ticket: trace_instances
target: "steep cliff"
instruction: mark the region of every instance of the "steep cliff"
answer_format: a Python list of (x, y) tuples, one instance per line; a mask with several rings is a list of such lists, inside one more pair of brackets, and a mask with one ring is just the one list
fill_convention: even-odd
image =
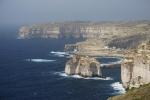
[(121, 74), (123, 86), (126, 88), (139, 87), (141, 85), (150, 83), (150, 42), (146, 43), (144, 43), (139, 46), (137, 50), (134, 50), (134, 52), (126, 54), (125, 56), (126, 56), (121, 66)]
[(138, 46), (138, 48), (132, 51), (128, 52), (125, 54), (125, 58), (122, 63), (121, 68), (121, 76), (123, 85), (127, 90), (128, 91), (124, 94), (108, 98), (108, 100), (149, 100), (150, 98), (150, 65), (150, 41), (148, 42), (142, 43), (142, 44)]
[(119, 37), (132, 35), (137, 34), (149, 33), (150, 31), (150, 22), (148, 21), (138, 21), (136, 22), (98, 22), (100, 23), (92, 22), (63, 22), (57, 23), (41, 24), (37, 24), (30, 26), (24, 26), (20, 28), (19, 33), (19, 38), (56, 38), (67, 38), (71, 37), (78, 38), (94, 38), (99, 39), (101, 38), (106, 39), (117, 38)]
[(74, 74), (80, 75), (86, 77), (98, 76), (102, 76), (101, 70), (100, 67), (100, 63), (94, 58), (87, 57), (78, 55), (74, 55), (72, 59), (69, 60), (66, 64), (65, 69), (65, 73), (69, 75), (76, 75)]

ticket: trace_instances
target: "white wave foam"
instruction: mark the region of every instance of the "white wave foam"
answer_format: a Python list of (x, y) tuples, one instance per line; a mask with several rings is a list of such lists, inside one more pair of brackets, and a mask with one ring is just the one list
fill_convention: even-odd
[(98, 58), (109, 58), (107, 59), (111, 58), (109, 59), (114, 58), (117, 60), (117, 61), (105, 63), (101, 63), (101, 65), (102, 67), (107, 66), (114, 65), (121, 64), (121, 63), (123, 59), (120, 57), (107, 56), (102, 56), (100, 57), (95, 57)]
[(112, 83), (111, 86), (111, 88), (112, 86), (115, 91), (115, 94), (122, 94), (126, 92), (124, 88), (123, 89), (123, 85), (119, 82), (114, 82), (116, 83)]
[(113, 80), (113, 78), (109, 77), (104, 78), (98, 77), (83, 77), (79, 75), (67, 75), (66, 73), (62, 72), (55, 72), (54, 74), (64, 77), (68, 78), (72, 78), (81, 79), (94, 80)]
[(59, 52), (51, 51), (50, 53), (56, 56), (61, 57), (69, 56), (69, 54), (65, 52), (61, 52), (57, 51)]
[(43, 59), (26, 59), (26, 61), (33, 62), (53, 62), (57, 60), (53, 60)]
[(56, 54), (65, 55), (67, 53), (63, 52), (59, 52), (51, 51), (52, 54)]
[(120, 61), (106, 63), (102, 63), (101, 65), (102, 67), (107, 66), (114, 65), (121, 64), (122, 60), (118, 60)]

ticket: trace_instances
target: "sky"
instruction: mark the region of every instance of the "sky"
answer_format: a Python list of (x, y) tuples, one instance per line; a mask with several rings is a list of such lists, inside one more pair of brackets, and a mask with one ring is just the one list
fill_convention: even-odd
[(63, 21), (78, 21), (76, 20), (85, 21), (112, 21), (133, 20), (150, 20), (150, 0), (0, 0), (0, 24), (8, 24), (12, 25), (19, 24), (29, 24), (38, 23), (53, 22), (58, 21), (56, 22)]

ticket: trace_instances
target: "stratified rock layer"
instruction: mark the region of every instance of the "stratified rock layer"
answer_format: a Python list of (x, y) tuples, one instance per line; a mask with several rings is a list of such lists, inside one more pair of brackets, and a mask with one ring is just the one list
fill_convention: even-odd
[(138, 49), (131, 53), (128, 53), (125, 58), (121, 66), (121, 75), (123, 84), (125, 88), (129, 88), (129, 89), (133, 87), (139, 87), (141, 85), (150, 83), (150, 42), (144, 44), (144, 43), (140, 45)]
[[(120, 39), (118, 40), (119, 37), (124, 37), (137, 34), (141, 34), (145, 33), (146, 34), (150, 32), (150, 22), (148, 21), (144, 21), (126, 22), (78, 22), (74, 21), (76, 22), (68, 22), (50, 23), (36, 24), (29, 26), (24, 26), (19, 29), (19, 36), (17, 36), (21, 39), (30, 38), (67, 38), (71, 37), (78, 38), (83, 38), (87, 39), (92, 38), (101, 39), (101, 38), (110, 40), (111, 39), (115, 39), (114, 43), (117, 47), (119, 44)], [(126, 40), (122, 42), (126, 44)], [(112, 47), (112, 44), (111, 45)]]
[(86, 57), (84, 56), (74, 55), (72, 59), (71, 59), (66, 63), (65, 72), (66, 74), (71, 75), (80, 75), (86, 77), (98, 76), (102, 76), (101, 70), (100, 68), (100, 64), (95, 58), (91, 58), (86, 56)]

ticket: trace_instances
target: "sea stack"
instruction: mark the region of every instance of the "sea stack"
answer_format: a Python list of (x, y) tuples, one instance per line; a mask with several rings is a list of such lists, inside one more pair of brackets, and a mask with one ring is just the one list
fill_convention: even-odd
[(91, 57), (78, 55), (74, 55), (66, 64), (65, 69), (65, 73), (69, 75), (80, 75), (84, 77), (100, 76), (102, 76), (101, 70), (100, 68), (100, 64), (95, 58)]

